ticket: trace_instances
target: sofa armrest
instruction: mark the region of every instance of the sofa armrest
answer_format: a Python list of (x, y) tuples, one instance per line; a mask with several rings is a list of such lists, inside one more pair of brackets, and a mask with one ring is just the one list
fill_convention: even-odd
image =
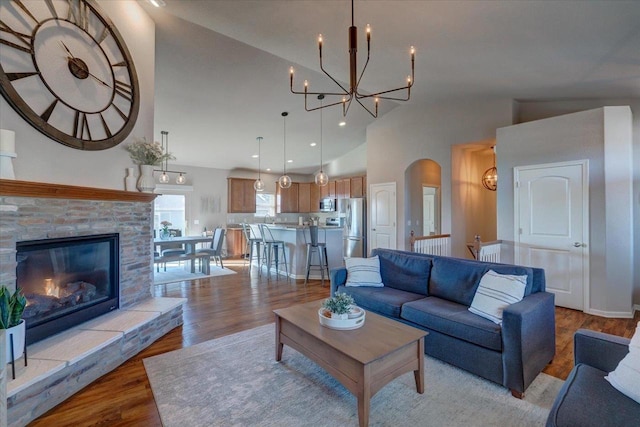
[(630, 339), (591, 330), (579, 329), (574, 336), (574, 360), (575, 364), (583, 363), (606, 372), (614, 371), (618, 364), (626, 355), (629, 351), (629, 345)]
[(526, 297), (521, 301), (506, 308), (503, 313), (502, 333), (503, 347), (503, 361), (504, 385), (513, 391), (523, 392), (535, 378), (553, 358), (555, 354), (555, 316), (554, 295), (547, 292), (536, 292)]
[(330, 296), (334, 297), (336, 289), (340, 286), (345, 284), (347, 279), (347, 269), (343, 267), (332, 269), (330, 271)]

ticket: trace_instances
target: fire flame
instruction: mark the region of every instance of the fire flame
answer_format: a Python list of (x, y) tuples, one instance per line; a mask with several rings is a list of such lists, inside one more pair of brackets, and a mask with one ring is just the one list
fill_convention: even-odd
[(49, 279), (45, 279), (45, 294), (49, 296), (53, 296), (57, 298), (59, 297), (59, 288), (53, 281), (53, 279), (47, 278)]

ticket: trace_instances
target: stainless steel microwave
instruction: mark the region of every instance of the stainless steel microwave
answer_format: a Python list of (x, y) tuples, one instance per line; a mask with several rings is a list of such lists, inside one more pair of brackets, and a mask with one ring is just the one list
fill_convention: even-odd
[(323, 212), (331, 212), (336, 211), (337, 205), (337, 200), (332, 198), (325, 198), (320, 200), (320, 211)]

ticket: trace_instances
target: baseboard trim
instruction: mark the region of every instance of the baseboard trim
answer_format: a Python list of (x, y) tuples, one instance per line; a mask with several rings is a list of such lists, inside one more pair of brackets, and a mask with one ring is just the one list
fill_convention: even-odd
[[(593, 309), (588, 309), (590, 310), (585, 310), (585, 313), (599, 316), (607, 318), (634, 318), (634, 310), (627, 312), (612, 312)], [(638, 306), (635, 306), (635, 309), (640, 309)]]
[(634, 315), (636, 311), (640, 311), (640, 304), (635, 304), (633, 308), (634, 308)]

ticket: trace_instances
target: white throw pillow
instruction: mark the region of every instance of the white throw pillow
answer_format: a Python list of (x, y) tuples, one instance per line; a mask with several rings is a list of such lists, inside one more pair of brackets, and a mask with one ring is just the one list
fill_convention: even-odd
[(375, 287), (384, 287), (380, 273), (380, 266), (378, 256), (367, 258), (345, 258), (345, 263), (347, 270), (347, 277), (346, 286), (360, 287), (364, 286)]
[(526, 284), (527, 276), (507, 275), (499, 274), (490, 269), (481, 279), (469, 310), (473, 313), (488, 319), (498, 324), (502, 324), (502, 317), (504, 308), (522, 300), (524, 295)]
[(639, 403), (640, 403), (640, 321), (629, 345), (629, 352), (619, 363), (615, 370), (605, 377), (613, 387), (628, 397)]

